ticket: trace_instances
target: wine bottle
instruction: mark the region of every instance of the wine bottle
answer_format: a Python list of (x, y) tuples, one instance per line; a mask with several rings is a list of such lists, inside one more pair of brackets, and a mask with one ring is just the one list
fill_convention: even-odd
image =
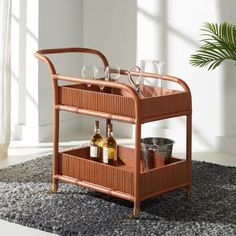
[(90, 140), (90, 159), (96, 161), (101, 161), (102, 147), (102, 141), (103, 139), (100, 133), (99, 125), (99, 121), (95, 121), (94, 126), (94, 133)]
[(112, 124), (108, 124), (108, 135), (106, 139), (104, 140), (103, 147), (103, 163), (104, 163), (108, 164), (117, 166), (117, 145), (116, 141), (113, 136)]

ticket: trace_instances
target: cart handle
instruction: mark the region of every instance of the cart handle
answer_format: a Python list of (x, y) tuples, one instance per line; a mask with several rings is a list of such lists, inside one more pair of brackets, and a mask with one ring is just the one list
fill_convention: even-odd
[(64, 48), (46, 49), (38, 50), (35, 54), (34, 53), (35, 57), (45, 62), (49, 67), (51, 74), (52, 75), (56, 74), (56, 70), (51, 60), (46, 56), (44, 55), (49, 54), (68, 53), (84, 53), (97, 55), (102, 61), (105, 67), (109, 65), (108, 61), (104, 54), (97, 50), (88, 48), (78, 48), (75, 47), (71, 48)]
[[(191, 95), (191, 92), (187, 84), (181, 79), (173, 76), (167, 75), (161, 75), (161, 76), (158, 74), (146, 72), (142, 72), (142, 76), (147, 77), (153, 78), (155, 79), (159, 79), (172, 82), (177, 83), (182, 87), (184, 91), (190, 93)], [(120, 70), (120, 74), (128, 76), (129, 72), (128, 70)], [(133, 71), (129, 74), (135, 76), (139, 76), (140, 74), (140, 72)]]

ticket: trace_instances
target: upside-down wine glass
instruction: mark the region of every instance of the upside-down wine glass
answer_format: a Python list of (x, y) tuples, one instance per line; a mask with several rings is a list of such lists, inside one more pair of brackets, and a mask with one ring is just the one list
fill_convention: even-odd
[[(95, 67), (91, 65), (84, 65), (82, 68), (82, 77), (85, 79), (94, 79), (94, 75)], [(87, 87), (91, 87), (91, 84), (87, 83)]]
[(112, 66), (107, 66), (105, 70), (106, 76), (107, 79), (108, 77), (108, 81), (118, 82), (120, 75), (120, 68), (119, 66), (111, 65)]
[[(94, 73), (94, 77), (96, 80), (100, 80), (105, 81), (106, 79), (106, 75), (105, 68), (101, 67), (95, 67)], [(99, 86), (101, 91), (104, 89), (104, 86)]]

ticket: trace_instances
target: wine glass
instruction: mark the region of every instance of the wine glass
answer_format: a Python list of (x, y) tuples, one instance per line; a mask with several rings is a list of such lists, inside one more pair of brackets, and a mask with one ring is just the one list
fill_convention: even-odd
[[(94, 78), (97, 80), (101, 80), (105, 81), (106, 79), (106, 73), (105, 68), (97, 67), (95, 67), (94, 74)], [(105, 86), (99, 86), (101, 91), (102, 90), (103, 90)]]
[[(91, 65), (84, 65), (82, 68), (82, 77), (85, 79), (94, 79), (94, 75), (95, 67)], [(91, 83), (90, 85), (88, 82), (87, 87), (91, 87)]]
[(117, 66), (111, 65), (113, 66), (107, 66), (105, 70), (106, 76), (106, 78), (110, 81), (117, 82), (119, 80), (120, 74), (120, 68), (121, 67)]

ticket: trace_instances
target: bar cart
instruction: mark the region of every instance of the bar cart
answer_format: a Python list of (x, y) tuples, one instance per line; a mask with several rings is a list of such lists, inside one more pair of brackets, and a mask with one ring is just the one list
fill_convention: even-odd
[[(140, 213), (140, 202), (155, 196), (180, 188), (186, 188), (186, 196), (191, 197), (192, 181), (192, 169), (191, 158), (192, 114), (191, 93), (188, 87), (184, 81), (178, 78), (170, 76), (162, 76), (163, 80), (170, 81), (178, 84), (182, 87), (182, 91), (160, 88), (154, 97), (140, 98), (136, 92), (130, 85), (122, 83), (107, 81), (98, 81), (91, 79), (86, 79), (61, 75), (56, 73), (56, 70), (52, 62), (47, 55), (51, 54), (74, 53), (86, 53), (95, 55), (99, 57), (103, 63), (105, 67), (109, 65), (105, 56), (97, 50), (84, 48), (62, 48), (58, 49), (50, 49), (40, 50), (35, 53), (35, 56), (46, 63), (50, 69), (53, 86), (54, 100), (54, 126), (53, 177), (51, 189), (51, 193), (56, 193), (58, 189), (58, 180), (67, 182), (92, 189), (103, 193), (134, 202), (131, 217), (137, 218)], [(64, 111), (105, 118), (107, 125), (112, 120), (116, 120), (133, 124), (135, 128), (134, 148), (122, 146), (118, 146), (118, 156), (119, 162), (118, 166), (113, 166), (89, 160), (89, 147), (85, 146), (59, 153), (58, 149), (59, 137), (59, 125), (60, 111)], [(155, 121), (179, 116), (186, 116), (186, 159), (171, 158), (168, 164), (160, 163), (154, 168), (147, 171), (143, 171), (140, 164), (141, 154), (141, 125), (147, 122)], [(154, 78), (159, 78), (158, 74), (145, 73), (142, 75)], [(73, 82), (75, 84), (65, 85), (59, 85), (59, 81)], [(121, 70), (121, 75), (128, 75), (128, 70)], [(105, 86), (104, 90), (100, 91), (99, 86)], [(136, 72), (132, 72), (134, 76)], [(86, 86), (89, 82), (90, 86)]]

